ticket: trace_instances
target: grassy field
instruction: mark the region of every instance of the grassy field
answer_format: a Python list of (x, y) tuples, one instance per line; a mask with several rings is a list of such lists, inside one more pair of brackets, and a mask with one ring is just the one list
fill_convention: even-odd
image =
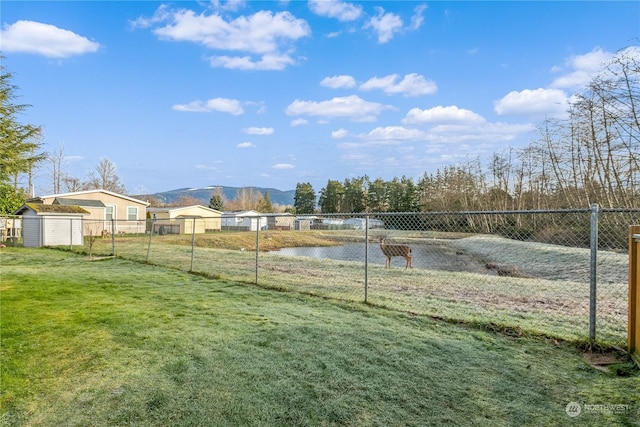
[[(438, 248), (445, 244), (454, 252), (459, 251), (518, 274), (509, 276), (429, 269), (384, 269), (382, 265), (370, 265), (368, 271), (367, 302), (382, 307), (439, 318), (467, 322), (492, 323), (499, 328), (519, 329), (529, 333), (574, 341), (589, 341), (589, 250), (518, 241), (493, 236), (472, 236), (448, 233), (396, 232), (395, 240), (417, 246)], [(191, 249), (191, 236), (154, 236), (149, 250), (149, 237), (118, 237), (115, 244), (118, 256), (133, 260), (202, 273), (213, 278), (250, 283), (257, 281), (261, 286), (349, 301), (360, 302), (365, 300), (364, 260), (351, 262), (317, 258), (280, 256), (269, 251), (283, 247), (335, 245), (347, 241), (363, 241), (363, 231), (346, 231), (288, 232), (265, 232), (260, 234), (260, 253), (256, 265), (256, 233), (223, 232), (197, 236), (193, 255)], [(624, 346), (626, 341), (627, 303), (627, 255), (600, 251), (598, 268), (599, 276), (597, 330), (597, 339), (600, 344)], [(92, 252), (97, 256), (111, 254), (111, 239), (97, 239)], [(378, 249), (372, 244), (372, 252)]]
[[(626, 359), (603, 370), (590, 365), (576, 346), (528, 335), (491, 332), (491, 324), (455, 324), (367, 305), (257, 287), (118, 258), (98, 260), (59, 250), (8, 248), (0, 250), (1, 390), (2, 424), (8, 426), (175, 426), (317, 426), (530, 425), (640, 425), (640, 375)], [(569, 402), (578, 402), (584, 408), (578, 417), (569, 417), (565, 410)]]

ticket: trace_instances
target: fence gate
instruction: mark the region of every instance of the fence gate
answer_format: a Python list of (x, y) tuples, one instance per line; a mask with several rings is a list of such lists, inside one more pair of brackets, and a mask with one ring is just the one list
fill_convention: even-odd
[(640, 225), (630, 226), (629, 233), (629, 312), (628, 341), (629, 351), (636, 362), (640, 367)]

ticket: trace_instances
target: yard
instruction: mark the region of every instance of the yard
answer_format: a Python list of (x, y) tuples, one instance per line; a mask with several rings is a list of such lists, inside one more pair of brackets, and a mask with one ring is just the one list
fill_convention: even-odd
[[(384, 263), (369, 265), (367, 280), (367, 303), (381, 307), (456, 321), (475, 322), (573, 341), (587, 341), (589, 328), (589, 249), (518, 241), (492, 236), (451, 233), (396, 232), (393, 240), (410, 244), (414, 250), (414, 265), (419, 265), (425, 256), (430, 258), (425, 267), (406, 270), (400, 268), (384, 269)], [(256, 232), (237, 232), (197, 235), (193, 252), (191, 236), (162, 236), (120, 237), (115, 239), (115, 249), (118, 256), (133, 260), (200, 273), (212, 278), (259, 284), (264, 287), (355, 302), (365, 301), (364, 237), (361, 231), (265, 232), (259, 235), (259, 256), (255, 254)], [(626, 254), (600, 251), (598, 269), (597, 339), (601, 344), (623, 346), (626, 339), (628, 258)], [(313, 256), (318, 247), (343, 244), (360, 251), (340, 260)], [(95, 256), (110, 255), (114, 246), (111, 239), (96, 239), (93, 250)], [(302, 246), (301, 252), (307, 256), (280, 256), (275, 249)], [(370, 258), (381, 253), (376, 243), (370, 243)], [(446, 266), (435, 267), (436, 257)], [(480, 269), (468, 268), (472, 262)], [(493, 267), (490, 272), (484, 265)]]
[[(552, 338), (506, 329), (494, 330), (492, 322), (438, 320), (427, 316), (338, 299), (327, 299), (299, 292), (282, 292), (290, 284), (276, 290), (207, 275), (190, 274), (167, 265), (152, 265), (119, 258), (90, 260), (84, 255), (49, 249), (4, 248), (0, 251), (1, 279), (1, 382), (2, 424), (7, 426), (216, 425), (268, 426), (297, 425), (409, 426), (434, 425), (640, 425), (640, 375), (622, 355), (610, 366), (591, 366), (578, 345)], [(567, 410), (573, 401), (580, 405), (581, 414)], [(248, 255), (238, 250), (227, 250), (239, 260)], [(290, 263), (279, 267), (298, 268)]]

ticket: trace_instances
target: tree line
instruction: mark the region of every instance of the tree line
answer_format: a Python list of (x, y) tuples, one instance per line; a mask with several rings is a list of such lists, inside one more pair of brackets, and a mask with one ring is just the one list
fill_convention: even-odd
[[(499, 210), (581, 209), (595, 203), (608, 208), (636, 208), (640, 206), (640, 55), (637, 47), (620, 51), (584, 89), (571, 98), (566, 119), (549, 118), (539, 124), (535, 138), (527, 147), (496, 152), (484, 163), (479, 159), (445, 167), (424, 175), (416, 180), (405, 176), (387, 181), (366, 176), (336, 180), (329, 179), (318, 195), (317, 208), (322, 213), (468, 211)], [(297, 185), (305, 194), (313, 191), (308, 183)], [(308, 211), (308, 206), (296, 206), (296, 210)]]

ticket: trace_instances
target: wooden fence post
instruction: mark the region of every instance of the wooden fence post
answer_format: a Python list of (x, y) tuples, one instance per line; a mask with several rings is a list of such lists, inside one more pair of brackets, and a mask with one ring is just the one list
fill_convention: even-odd
[(629, 293), (628, 316), (628, 349), (632, 357), (640, 367), (640, 225), (634, 225), (629, 227)]

